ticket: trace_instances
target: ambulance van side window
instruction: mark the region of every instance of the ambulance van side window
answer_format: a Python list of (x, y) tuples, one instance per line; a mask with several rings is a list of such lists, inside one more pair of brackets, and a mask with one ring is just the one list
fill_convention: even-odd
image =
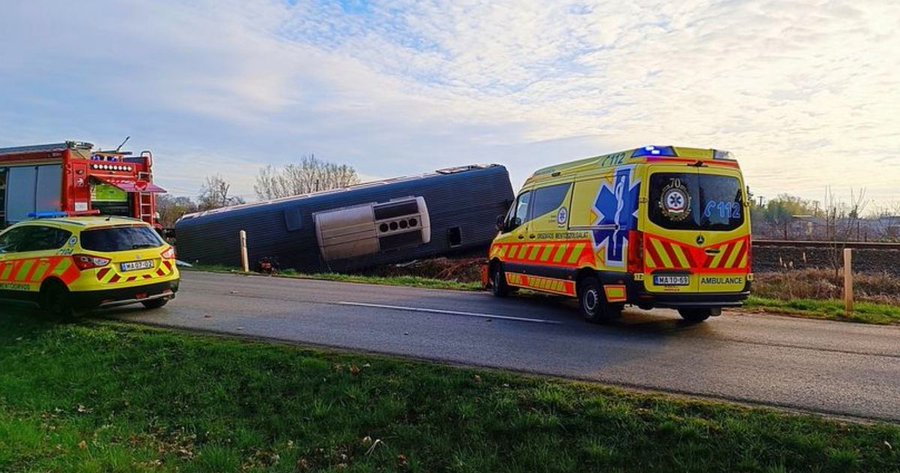
[(518, 196), (514, 209), (511, 213), (506, 225), (505, 231), (508, 232), (517, 228), (527, 221), (530, 209), (532, 191), (526, 191)]
[(564, 204), (565, 197), (567, 196), (572, 185), (571, 183), (567, 183), (535, 189), (533, 198), (531, 219), (537, 218), (552, 212), (556, 210)]

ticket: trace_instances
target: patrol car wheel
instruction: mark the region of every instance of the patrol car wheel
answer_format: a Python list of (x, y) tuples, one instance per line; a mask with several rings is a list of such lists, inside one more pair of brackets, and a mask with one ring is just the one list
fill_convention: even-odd
[(493, 268), (491, 283), (491, 290), (493, 295), (497, 297), (507, 297), (510, 292), (509, 287), (506, 282), (505, 273), (499, 263)]
[(713, 309), (698, 308), (700, 309), (679, 309), (678, 311), (681, 317), (685, 320), (689, 322), (699, 323), (704, 321), (710, 317), (713, 313)]
[(146, 309), (158, 309), (163, 307), (169, 302), (169, 298), (158, 298), (160, 299), (155, 299), (147, 301), (143, 301), (142, 304)]
[(40, 295), (40, 305), (42, 309), (53, 316), (65, 319), (71, 319), (77, 314), (72, 306), (68, 289), (62, 283), (54, 281), (48, 281), (42, 289)]
[(580, 280), (578, 286), (578, 298), (580, 311), (585, 320), (592, 323), (597, 323), (614, 319), (620, 317), (622, 308), (619, 306), (613, 306), (607, 303), (601, 286), (596, 277), (587, 277)]

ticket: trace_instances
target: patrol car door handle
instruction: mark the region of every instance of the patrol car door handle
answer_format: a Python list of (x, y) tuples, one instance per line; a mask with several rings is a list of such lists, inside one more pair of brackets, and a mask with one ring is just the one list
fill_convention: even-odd
[(534, 239), (535, 237), (535, 235), (529, 235), (529, 239)]
[(519, 240), (523, 240), (525, 238), (524, 235), (519, 235), (518, 238)]

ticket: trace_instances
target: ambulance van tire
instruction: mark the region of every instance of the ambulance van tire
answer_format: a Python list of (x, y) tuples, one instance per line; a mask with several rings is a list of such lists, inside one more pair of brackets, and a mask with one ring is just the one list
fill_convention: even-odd
[(494, 296), (502, 298), (506, 297), (511, 293), (510, 288), (506, 282), (505, 273), (503, 270), (502, 263), (498, 262), (492, 265), (491, 273), (491, 291)]
[(585, 276), (579, 279), (577, 286), (579, 310), (585, 320), (591, 323), (601, 323), (607, 321), (618, 319), (621, 315), (623, 307), (619, 305), (611, 305), (606, 302), (604, 292), (598, 279), (593, 276)]
[(64, 321), (71, 321), (77, 314), (76, 310), (73, 308), (69, 290), (62, 282), (52, 279), (43, 283), (40, 293), (39, 304), (42, 310), (54, 317)]
[(713, 315), (719, 315), (722, 309), (714, 308), (696, 308), (690, 309), (686, 308), (684, 309), (678, 309), (680, 316), (685, 320), (692, 323), (699, 323), (704, 321)]

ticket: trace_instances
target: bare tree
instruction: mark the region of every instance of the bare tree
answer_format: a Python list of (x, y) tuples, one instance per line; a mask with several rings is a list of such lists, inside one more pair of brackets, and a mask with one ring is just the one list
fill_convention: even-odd
[(157, 211), (159, 215), (159, 223), (165, 228), (174, 228), (175, 222), (185, 214), (198, 211), (198, 204), (189, 197), (183, 196), (174, 197), (166, 194), (161, 194), (157, 196)]
[(198, 198), (198, 207), (200, 211), (204, 211), (224, 207), (246, 203), (240, 196), (233, 196), (229, 195), (231, 185), (221, 175), (217, 174), (207, 177), (201, 193)]
[(292, 163), (280, 169), (269, 166), (260, 170), (254, 189), (260, 199), (267, 200), (347, 187), (359, 183), (360, 179), (356, 171), (352, 166), (335, 164), (317, 159), (313, 154), (302, 156), (299, 163)]

